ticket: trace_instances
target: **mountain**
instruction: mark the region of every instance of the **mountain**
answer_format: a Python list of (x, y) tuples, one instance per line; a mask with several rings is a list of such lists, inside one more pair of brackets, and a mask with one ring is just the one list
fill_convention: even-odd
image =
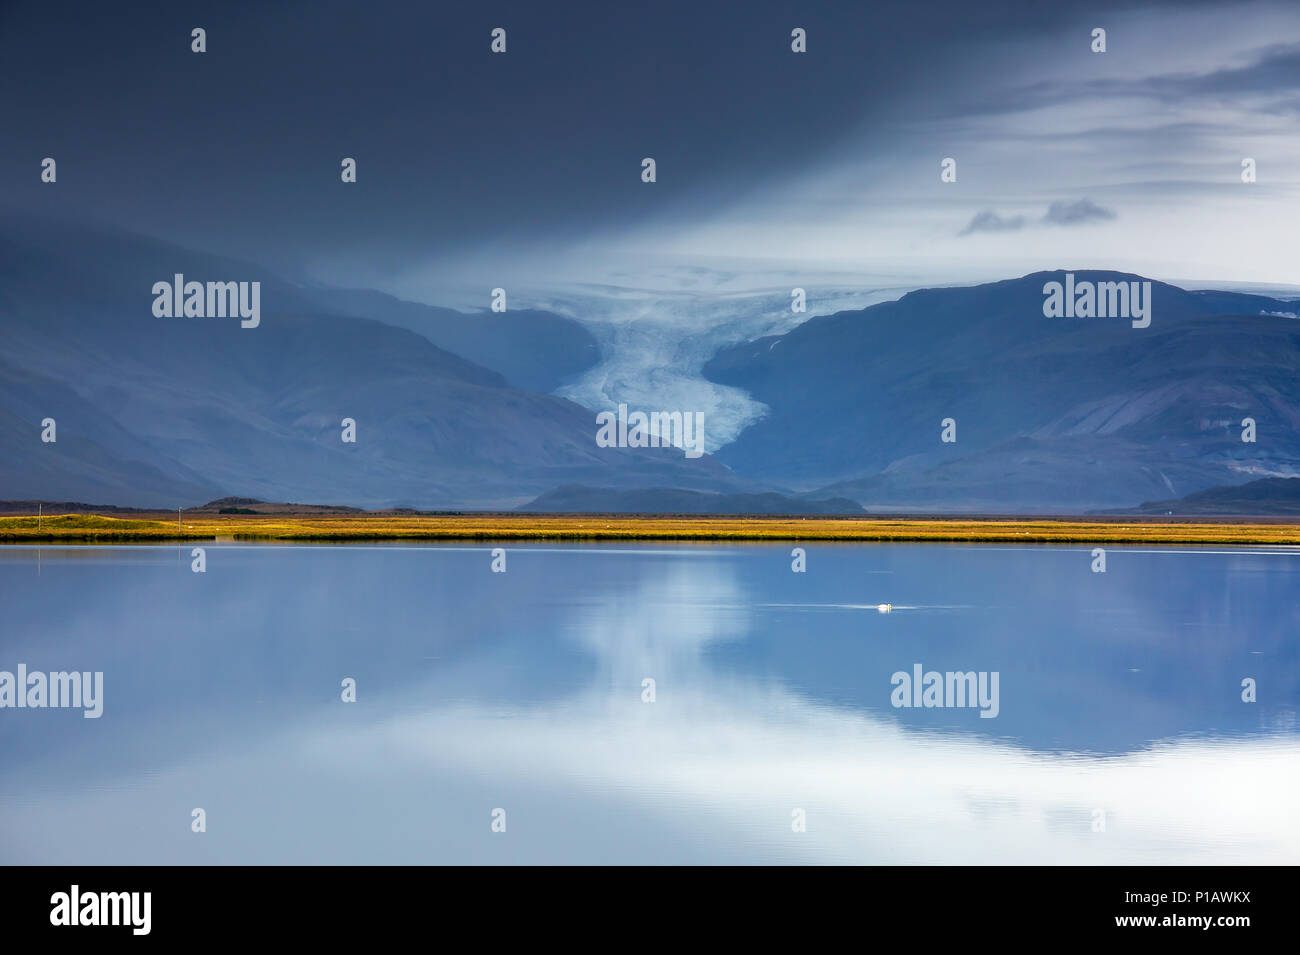
[(861, 515), (865, 512), (856, 502), (844, 498), (813, 500), (792, 497), (773, 492), (759, 493), (718, 493), (669, 488), (625, 489), (568, 485), (544, 494), (518, 509), (523, 511), (560, 513), (659, 514), (802, 515)]
[[(812, 319), (789, 332), (722, 350), (703, 369), (714, 382), (741, 387), (769, 407), (767, 415), (716, 455), (742, 475), (824, 495), (848, 496), (872, 510), (1036, 512), (1120, 507), (1256, 478), (1300, 473), (1300, 324), (1295, 303), (1233, 292), (1193, 292), (1152, 281), (1150, 327), (1136, 328), (1124, 318), (1045, 318), (1044, 284), (1065, 281), (1065, 272), (1045, 272), (976, 287), (920, 290), (895, 301)], [(1076, 282), (1146, 281), (1137, 275), (1078, 270)], [(955, 419), (955, 444), (941, 441), (941, 421)], [(1244, 417), (1256, 420), (1256, 442), (1242, 442)]]
[[(1151, 326), (1134, 329), (1127, 319), (1050, 319), (1043, 315), (1044, 283), (1066, 280), (1061, 271), (979, 286), (920, 290), (893, 302), (812, 319), (789, 332), (721, 350), (704, 368), (711, 381), (744, 389), (767, 407), (767, 415), (714, 455), (691, 460), (677, 450), (598, 448), (594, 413), (547, 392), (599, 358), (591, 335), (571, 321), (543, 312), (465, 315), (372, 293), (290, 282), (249, 263), (212, 256), (141, 236), (6, 217), (0, 231), (0, 497), (167, 508), (228, 497), (433, 510), (527, 507), (576, 510), (801, 512), (825, 499), (845, 498), (875, 511), (1082, 512), (1172, 500), (1213, 487), (1300, 474), (1300, 311), (1295, 302), (1228, 291), (1193, 292), (1152, 281)], [(153, 315), (153, 285), (180, 272), (189, 280), (261, 282), (261, 324), (244, 329), (237, 318), (161, 318)], [(1076, 271), (1077, 282), (1143, 282), (1137, 275)], [(746, 495), (791, 488), (795, 497), (709, 498), (682, 492)], [(956, 419), (956, 443), (939, 440), (945, 418)], [(39, 440), (46, 417), (57, 421), (57, 441)], [(341, 441), (344, 418), (355, 420), (357, 442)], [(1242, 441), (1246, 418), (1254, 419), (1254, 442)], [(439, 346), (448, 343), (493, 367)]]
[(1210, 488), (1177, 499), (1149, 502), (1120, 512), (1130, 514), (1155, 515), (1191, 515), (1245, 517), (1300, 517), (1300, 478), (1266, 478), (1235, 486)]
[(439, 347), (501, 374), (510, 385), (525, 390), (548, 393), (595, 365), (601, 355), (595, 337), (578, 322), (546, 311), (524, 309), (496, 313), (488, 310), (468, 313), (401, 300), (377, 291), (361, 289), (334, 289), (309, 286), (299, 289), (328, 312), (373, 319), (421, 334)]
[[(749, 488), (708, 456), (687, 460), (680, 450), (597, 448), (595, 414), (569, 401), (512, 387), (501, 375), (440, 348), (410, 330), (324, 308), (319, 297), (258, 267), (132, 235), (5, 217), (0, 238), (0, 498), (72, 500), (166, 508), (230, 496), (375, 507), (513, 507), (561, 484), (580, 482), (612, 486), (669, 485), (730, 492)], [(153, 315), (153, 283), (171, 281), (176, 272), (190, 280), (260, 282), (261, 324), (245, 329), (237, 318), (163, 318)], [(355, 419), (357, 442), (341, 441), (343, 418)], [(41, 421), (56, 420), (55, 442), (41, 442)]]

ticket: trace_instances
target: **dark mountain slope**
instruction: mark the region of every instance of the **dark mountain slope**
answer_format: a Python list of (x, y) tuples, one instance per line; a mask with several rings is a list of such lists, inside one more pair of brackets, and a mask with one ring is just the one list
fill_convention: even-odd
[[(1194, 293), (1153, 282), (1152, 322), (1149, 328), (1134, 328), (1123, 318), (1048, 318), (1043, 316), (1043, 283), (1065, 279), (1059, 271), (970, 288), (922, 290), (894, 302), (810, 320), (789, 333), (724, 350), (704, 368), (708, 378), (745, 388), (771, 408), (768, 416), (719, 453), (719, 458), (750, 477), (852, 497), (868, 507), (1073, 511), (1089, 507), (1122, 506), (1273, 473), (1287, 473), (1300, 458), (1300, 321), (1259, 313), (1296, 309), (1283, 301), (1232, 293)], [(1080, 281), (1136, 281), (1141, 277), (1108, 272), (1075, 272)], [(1257, 420), (1258, 442), (1242, 443), (1240, 421), (1249, 415)], [(957, 442), (940, 442), (941, 421), (949, 416), (957, 421)]]
[(1285, 478), (1266, 478), (1235, 486), (1210, 488), (1178, 499), (1146, 502), (1137, 507), (1119, 512), (1146, 515), (1188, 515), (1244, 517), (1300, 517), (1300, 477)]
[(589, 368), (599, 360), (599, 346), (590, 332), (573, 320), (544, 311), (508, 309), (504, 314), (487, 311), (468, 313), (406, 301), (376, 291), (308, 288), (300, 290), (326, 309), (351, 316), (370, 318), (417, 332), (442, 348), (501, 374), (513, 387), (547, 393)]

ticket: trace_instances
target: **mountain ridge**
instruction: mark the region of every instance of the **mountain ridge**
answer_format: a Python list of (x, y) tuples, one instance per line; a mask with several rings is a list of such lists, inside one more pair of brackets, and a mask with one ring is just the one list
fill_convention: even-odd
[[(1126, 272), (1075, 270), (1081, 281), (1151, 281), (1153, 324), (1138, 330), (1123, 318), (1054, 319), (1043, 316), (1044, 283), (1064, 279), (1065, 269), (982, 285), (914, 291), (895, 301), (811, 319), (785, 334), (721, 350), (704, 369), (709, 380), (746, 389), (770, 410), (717, 457), (744, 476), (821, 494), (850, 496), (869, 509), (1076, 512), (1169, 496), (1292, 469), (1300, 459), (1300, 322), (1258, 312), (1293, 308), (1287, 301), (1233, 292), (1191, 292)], [(1240, 420), (1254, 415), (1262, 437), (1253, 445), (1240, 441)], [(944, 419), (955, 420), (955, 443), (941, 441)]]

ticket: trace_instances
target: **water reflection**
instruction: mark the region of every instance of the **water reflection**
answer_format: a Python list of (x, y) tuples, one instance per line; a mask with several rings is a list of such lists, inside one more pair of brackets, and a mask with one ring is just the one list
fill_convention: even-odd
[[(172, 548), (43, 549), (39, 578), (32, 549), (0, 548), (0, 581), (8, 607), (0, 665), (105, 670), (104, 718), (54, 711), (0, 710), (0, 861), (11, 862), (784, 862), (1298, 862), (1300, 829), (1293, 810), (1299, 774), (1295, 552), (1112, 551), (1106, 576), (1090, 574), (1086, 549), (897, 546), (810, 548), (808, 574), (791, 573), (788, 547), (511, 547), (507, 574), (490, 573), (487, 547), (210, 547), (207, 575), (194, 575)], [(1000, 671), (1001, 715), (982, 721), (975, 710), (893, 710), (888, 675), (919, 662), (927, 668)], [(1241, 703), (1239, 679), (1255, 675), (1260, 702)], [(358, 703), (337, 701), (342, 677), (358, 680)], [(190, 833), (190, 809), (205, 808), (209, 832)], [(507, 833), (490, 832), (490, 811), (507, 809)], [(791, 831), (794, 808), (806, 810), (807, 832)], [(655, 680), (655, 703), (642, 702), (645, 678)]]

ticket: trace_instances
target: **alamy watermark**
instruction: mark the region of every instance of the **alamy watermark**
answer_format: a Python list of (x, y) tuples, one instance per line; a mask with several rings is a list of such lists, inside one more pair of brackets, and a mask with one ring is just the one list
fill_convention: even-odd
[(103, 699), (103, 671), (70, 672), (60, 671), (46, 673), (37, 671), (29, 673), (25, 664), (18, 664), (16, 673), (0, 669), (0, 708), (83, 708), (83, 718), (97, 718), (102, 715)]
[(1074, 318), (1106, 317), (1129, 318), (1133, 328), (1147, 328), (1151, 321), (1152, 281), (1115, 281), (1095, 282), (1088, 280), (1076, 281), (1073, 273), (1066, 273), (1065, 283), (1051, 281), (1044, 284), (1043, 316), (1051, 318), (1059, 317)]
[(995, 718), (999, 712), (999, 671), (957, 672), (923, 671), (922, 665), (917, 663), (910, 674), (905, 671), (895, 672), (891, 677), (891, 703), (894, 708), (912, 707), (939, 708), (962, 707), (980, 707), (980, 718)]
[(148, 935), (151, 930), (151, 892), (82, 892), (78, 884), (73, 884), (68, 892), (56, 892), (50, 897), (51, 909), (49, 920), (52, 926), (130, 926), (133, 934), (139, 936)]
[(183, 274), (176, 272), (172, 282), (160, 281), (153, 284), (152, 293), (155, 297), (153, 308), (154, 316), (163, 318), (182, 317), (214, 318), (239, 317), (242, 328), (256, 328), (260, 323), (260, 281), (220, 282), (185, 281)]
[(704, 452), (704, 412), (659, 411), (647, 412), (637, 411), (628, 413), (626, 404), (619, 404), (617, 413), (610, 411), (599, 412), (596, 416), (597, 425), (596, 442), (599, 447), (630, 447), (634, 448), (653, 447), (676, 447), (683, 450), (687, 458), (700, 458)]

